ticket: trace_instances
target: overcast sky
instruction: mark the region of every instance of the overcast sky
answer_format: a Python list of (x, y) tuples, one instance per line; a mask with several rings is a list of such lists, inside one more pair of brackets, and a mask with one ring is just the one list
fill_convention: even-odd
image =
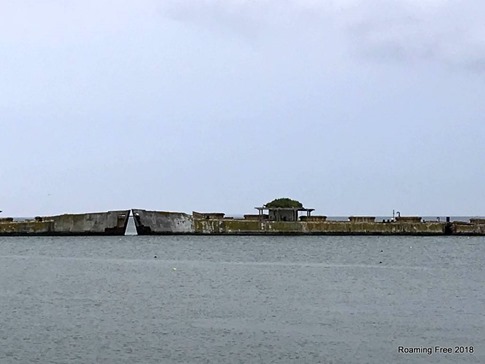
[(296, 198), (322, 215), (391, 215), (394, 208), (404, 215), (485, 215), (485, 3), (477, 0), (335, 0), (331, 1), (301, 0), (190, 0), (186, 1), (124, 0), (0, 0), (0, 209), (3, 216), (23, 216), (136, 208), (178, 211), (220, 211), (230, 213), (254, 213), (253, 208), (279, 197)]

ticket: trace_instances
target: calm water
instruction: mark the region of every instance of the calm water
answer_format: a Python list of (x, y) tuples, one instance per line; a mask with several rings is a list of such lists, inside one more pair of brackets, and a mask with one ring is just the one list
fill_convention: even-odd
[[(484, 284), (485, 238), (415, 237), (125, 237), (29, 238), (0, 238), (0, 363), (293, 363), (485, 363), (485, 297)], [(453, 347), (458, 346), (474, 346), (473, 354), (398, 354), (398, 347)]]

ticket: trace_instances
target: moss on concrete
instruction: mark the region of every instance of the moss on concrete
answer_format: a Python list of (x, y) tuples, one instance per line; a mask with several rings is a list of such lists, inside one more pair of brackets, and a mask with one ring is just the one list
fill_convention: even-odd
[(393, 223), (371, 222), (318, 221), (298, 222), (266, 221), (232, 219), (232, 220), (201, 219), (194, 221), (195, 233), (200, 234), (268, 234), (277, 235), (296, 234), (303, 235), (307, 234), (324, 235), (435, 235), (443, 235), (445, 223)]
[(474, 224), (455, 222), (451, 224), (451, 228), (452, 234), (459, 235), (485, 235), (485, 224), (480, 224), (472, 223)]
[(46, 221), (24, 221), (2, 222), (0, 224), (0, 235), (10, 235), (14, 236), (33, 235), (47, 235), (53, 231), (53, 226), (54, 222), (50, 220)]

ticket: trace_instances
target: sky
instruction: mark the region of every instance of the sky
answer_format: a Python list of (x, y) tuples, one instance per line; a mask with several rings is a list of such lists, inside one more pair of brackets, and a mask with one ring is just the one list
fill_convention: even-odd
[(139, 208), (150, 210), (224, 212), (231, 214), (255, 213), (254, 208), (281, 196), (296, 199), (319, 215), (336, 216), (364, 215), (389, 216), (396, 209), (403, 215), (438, 216), (484, 216), (485, 208), (485, 3), (474, 0), (285, 0), (165, 0), (88, 0), (78, 1), (44, 0), (0, 0), (0, 204), (1, 216), (29, 216)]

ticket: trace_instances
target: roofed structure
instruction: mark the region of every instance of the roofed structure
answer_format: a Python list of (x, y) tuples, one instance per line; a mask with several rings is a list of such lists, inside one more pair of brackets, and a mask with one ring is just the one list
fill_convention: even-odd
[(265, 215), (265, 211), (269, 211), (267, 215), (269, 220), (278, 221), (299, 221), (300, 212), (306, 213), (306, 216), (309, 217), (311, 216), (311, 212), (315, 210), (302, 207), (267, 207), (265, 205), (261, 207), (255, 207), (258, 211), (260, 220), (264, 220)]

